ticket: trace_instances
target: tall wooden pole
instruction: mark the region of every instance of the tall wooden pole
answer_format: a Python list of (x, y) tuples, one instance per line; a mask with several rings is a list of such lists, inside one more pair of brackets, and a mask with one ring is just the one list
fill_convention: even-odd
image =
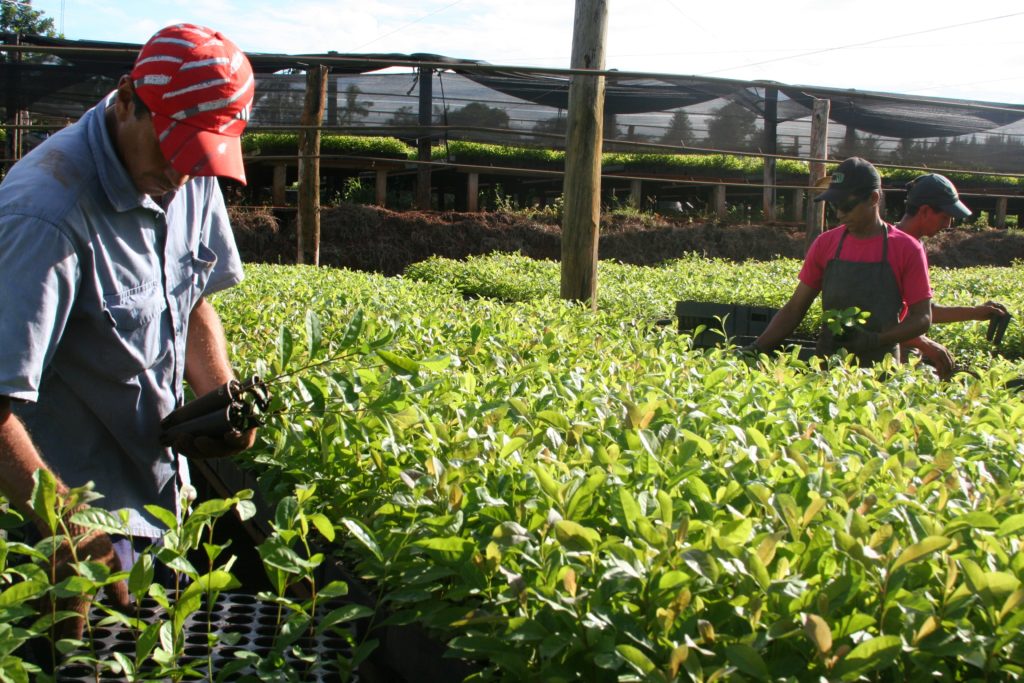
[[(826, 165), (824, 161), (828, 156), (827, 142), (828, 120), (830, 108), (830, 100), (814, 99), (812, 113), (811, 145), (810, 154), (813, 160), (809, 163), (809, 184), (813, 196), (815, 185), (826, 173)], [(824, 225), (824, 202), (807, 201), (807, 229), (805, 239), (805, 252), (814, 240), (821, 233)]]
[[(777, 140), (778, 98), (778, 89), (774, 87), (766, 87), (765, 92), (763, 146), (763, 153), (772, 155), (777, 154), (778, 147)], [(766, 221), (773, 222), (776, 218), (776, 159), (767, 157), (764, 160), (763, 183), (763, 214)]]
[[(431, 134), (427, 131), (432, 124), (432, 83), (433, 69), (429, 67), (420, 67), (419, 80), (419, 99), (418, 120), (420, 131), (417, 140), (417, 160), (421, 162), (429, 162), (431, 158)], [(421, 210), (431, 210), (431, 166), (427, 163), (420, 163), (417, 168), (416, 199), (417, 208)]]
[(328, 66), (311, 66), (307, 70), (306, 89), (301, 123), (303, 127), (299, 133), (298, 181), (297, 263), (304, 264), (306, 247), (304, 237), (308, 235), (312, 250), (312, 265), (319, 265), (320, 239), (320, 182), (319, 163), (322, 122), (325, 108)]
[[(574, 75), (570, 82), (564, 187), (564, 211), (561, 247), (561, 297), (568, 300), (589, 301), (595, 310), (597, 305), (596, 293), (600, 207), (600, 190), (605, 80), (604, 76)], [(576, 0), (571, 68), (604, 70), (608, 11), (608, 0)]]

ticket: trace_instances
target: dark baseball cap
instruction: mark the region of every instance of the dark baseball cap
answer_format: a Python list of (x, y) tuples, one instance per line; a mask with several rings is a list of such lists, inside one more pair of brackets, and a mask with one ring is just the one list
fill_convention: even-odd
[(868, 195), (871, 191), (881, 189), (881, 178), (875, 167), (869, 162), (859, 157), (851, 157), (841, 162), (832, 173), (828, 189), (816, 197), (814, 201), (840, 202), (853, 195)]
[(915, 179), (907, 184), (908, 193), (906, 203), (917, 207), (926, 205), (936, 208), (953, 217), (961, 219), (969, 217), (972, 213), (960, 200), (956, 189), (950, 180), (939, 174), (926, 174)]

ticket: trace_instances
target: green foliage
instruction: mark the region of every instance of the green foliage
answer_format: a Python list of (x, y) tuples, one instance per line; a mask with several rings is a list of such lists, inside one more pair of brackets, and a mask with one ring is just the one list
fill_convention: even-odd
[[(321, 139), (321, 153), (362, 156), (371, 156), (407, 159), (412, 152), (410, 148), (399, 140), (387, 137), (324, 135)], [(280, 155), (293, 155), (297, 153), (298, 137), (296, 133), (245, 133), (242, 138), (243, 153), (248, 154), (273, 156)]]
[(848, 330), (855, 327), (861, 327), (865, 325), (870, 315), (870, 311), (863, 311), (857, 307), (850, 307), (842, 310), (834, 309), (828, 309), (823, 312), (822, 321), (823, 325), (829, 329), (834, 335), (842, 335)]
[[(213, 527), (223, 514), (237, 514), (244, 522), (255, 514), (251, 491), (243, 490), (231, 498), (200, 502), (180, 520), (173, 511), (149, 505), (147, 511), (167, 527), (159, 545), (143, 551), (131, 571), (113, 572), (104, 564), (80, 555), (79, 544), (94, 533), (129, 536), (126, 519), (94, 506), (101, 497), (88, 485), (58, 496), (54, 477), (41, 469), (36, 474), (30, 505), (52, 535), (33, 546), (0, 537), (0, 679), (8, 681), (54, 680), (35, 664), (22, 660), (18, 648), (32, 640), (43, 641), (48, 647), (53, 666), (74, 665), (90, 669), (97, 678), (119, 677), (124, 680), (190, 680), (199, 675), (218, 681), (247, 664), (277, 680), (300, 680), (300, 675), (282, 656), (286, 649), (307, 662), (315, 661), (316, 653), (301, 653), (295, 641), (305, 633), (333, 631), (352, 642), (351, 632), (343, 626), (350, 620), (368, 616), (369, 610), (350, 606), (327, 614), (314, 624), (318, 600), (343, 596), (348, 588), (341, 581), (318, 587), (313, 573), (323, 556), (311, 552), (311, 530), (333, 540), (333, 526), (320, 514), (307, 512), (307, 504), (314, 487), (300, 487), (280, 504), (289, 512), (278, 516), (278, 524), (260, 549), (269, 574), (286, 576), (276, 586), (303, 583), (309, 598), (297, 601), (282, 592), (268, 597), (280, 606), (277, 623), (266, 625), (275, 629), (274, 645), (264, 657), (254, 653), (231, 664), (216, 664), (213, 655), (219, 646), (235, 644), (214, 622), (213, 608), (220, 593), (241, 587), (231, 570), (236, 558), (225, 555), (226, 545), (213, 544)], [(135, 604), (123, 612), (106, 603), (94, 603), (91, 608), (105, 615), (101, 622), (86, 620), (82, 639), (65, 638), (55, 642), (50, 627), (75, 616), (64, 604), (90, 603), (98, 590), (124, 580)], [(134, 651), (119, 651), (112, 660), (97, 655), (95, 628), (116, 624), (136, 634)], [(355, 647), (353, 659), (339, 662), (346, 677), (372, 647), (369, 643)], [(154, 582), (155, 565), (166, 566), (175, 578), (171, 588)], [(206, 661), (185, 657), (186, 646), (195, 651), (198, 637), (205, 638)], [(143, 619), (139, 607), (145, 599), (158, 605), (151, 618)], [(191, 559), (201, 547), (207, 566), (200, 566)], [(206, 625), (201, 634), (194, 626), (186, 633), (186, 622)]]
[[(473, 261), (465, 269), (434, 259), (427, 281), (309, 268), (249, 267), (245, 284), (215, 297), (240, 360), (269, 377), (323, 363), (281, 386), (282, 424), (263, 432), (262, 485), (281, 501), (292, 495), (293, 482), (317, 482), (306, 511), (338, 522), (337, 542), (363, 575), (379, 582), (393, 624), (420, 622), (446, 640), (456, 654), (482, 661), (481, 679), (594, 681), (747, 678), (854, 680), (879, 675), (891, 680), (1013, 678), (1023, 665), (1020, 531), (1024, 528), (1020, 448), (1024, 406), (1003, 385), (1022, 365), (995, 357), (977, 374), (941, 384), (917, 365), (859, 371), (836, 360), (808, 365), (788, 355), (749, 364), (726, 349), (693, 350), (689, 336), (642, 322), (691, 290), (764, 304), (785, 298), (795, 281), (796, 263), (740, 265), (690, 258), (657, 269), (601, 264), (601, 311), (566, 303), (549, 294), (557, 285), (557, 264), (498, 256)], [(522, 287), (519, 302), (463, 295), (478, 289), (469, 277)], [(984, 268), (987, 286), (1017, 290), (1017, 278)], [(308, 306), (320, 320), (303, 335), (294, 312)], [(281, 327), (295, 328), (283, 353)], [(290, 502), (280, 518), (294, 518)]]

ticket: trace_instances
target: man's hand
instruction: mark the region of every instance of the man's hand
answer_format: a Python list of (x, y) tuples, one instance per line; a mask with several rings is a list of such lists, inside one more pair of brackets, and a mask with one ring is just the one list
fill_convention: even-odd
[[(77, 539), (74, 556), (67, 541), (57, 551), (54, 559), (55, 576), (57, 583), (77, 574), (72, 564), (76, 559), (80, 562), (89, 561), (105, 564), (113, 574), (122, 570), (121, 564), (108, 534), (98, 531), (88, 532), (83, 537), (81, 529), (72, 524), (70, 531)], [(57, 601), (57, 611), (69, 610), (78, 615), (62, 620), (53, 626), (53, 642), (65, 638), (81, 639), (88, 611), (94, 596), (82, 596), (63, 597)], [(107, 600), (120, 610), (126, 610), (129, 605), (129, 596), (126, 582), (122, 580), (106, 586), (104, 590)]]
[(872, 351), (880, 347), (879, 334), (862, 328), (854, 327), (846, 331), (840, 345), (855, 354), (859, 354)]
[(1008, 314), (1008, 310), (1003, 304), (992, 301), (987, 301), (975, 308), (978, 320), (988, 320), (997, 317), (1001, 317)]
[(920, 336), (915, 344), (915, 348), (920, 352), (924, 359), (934, 367), (940, 379), (947, 380), (952, 374), (955, 366), (955, 362), (949, 351), (942, 345), (924, 336)]
[(204, 436), (194, 436), (186, 434), (178, 434), (170, 445), (176, 451), (190, 458), (197, 459), (213, 459), (236, 455), (252, 447), (255, 442), (256, 427), (243, 431), (232, 430), (219, 438)]

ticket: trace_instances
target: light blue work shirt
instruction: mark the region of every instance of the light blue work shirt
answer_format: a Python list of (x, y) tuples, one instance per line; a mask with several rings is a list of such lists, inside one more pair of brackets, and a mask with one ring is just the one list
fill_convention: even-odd
[(142, 507), (151, 503), (176, 511), (180, 485), (189, 482), (185, 460), (159, 444), (159, 421), (181, 403), (189, 314), (203, 296), (241, 282), (243, 272), (216, 178), (194, 178), (172, 195), (154, 199), (138, 192), (115, 152), (103, 115), (110, 96), (73, 125), (55, 134), (12, 167), (0, 187), (0, 394), (15, 399), (12, 410), (23, 420), (43, 458), (70, 487), (93, 481), (104, 499), (97, 504), (110, 510), (129, 509), (129, 530), (134, 535), (156, 537), (162, 531)]

